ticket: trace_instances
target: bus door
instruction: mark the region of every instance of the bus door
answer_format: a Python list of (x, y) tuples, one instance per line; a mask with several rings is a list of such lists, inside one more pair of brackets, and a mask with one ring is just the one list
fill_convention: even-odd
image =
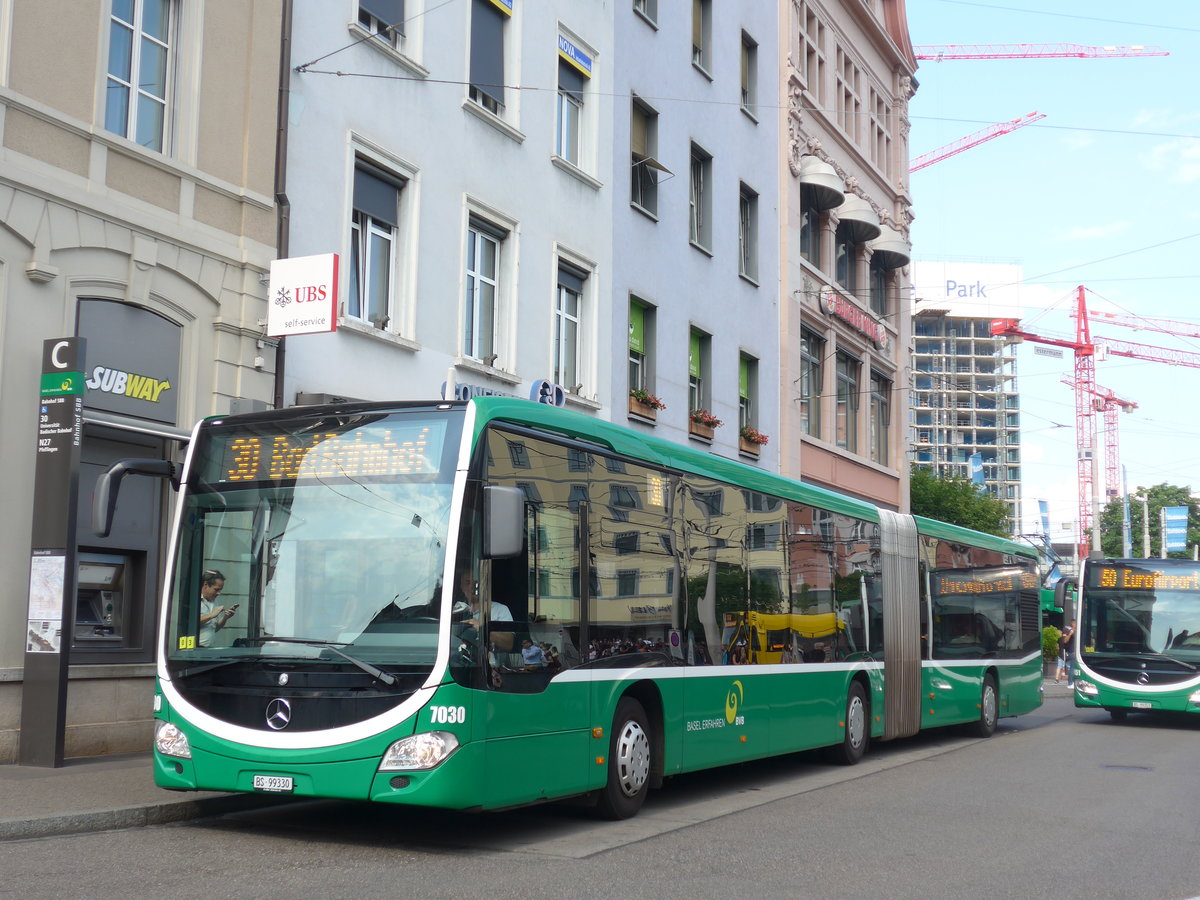
[(525, 551), (512, 559), (485, 561), (481, 569), (481, 597), (491, 609), (486, 681), (480, 705), (485, 718), (487, 777), (484, 784), (485, 806), (503, 806), (581, 790), (590, 772), (591, 748), (588, 688), (571, 675), (583, 659), (580, 642), (580, 534), (585, 533), (586, 505), (566, 506), (526, 504)]

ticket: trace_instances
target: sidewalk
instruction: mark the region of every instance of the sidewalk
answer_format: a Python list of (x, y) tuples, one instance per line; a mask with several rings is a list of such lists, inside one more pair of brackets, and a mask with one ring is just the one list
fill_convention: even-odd
[[(162, 824), (256, 808), (281, 802), (284, 798), (263, 795), (167, 791), (156, 786), (152, 780), (151, 753), (71, 759), (60, 769), (0, 764), (0, 841), (72, 834)], [(1065, 682), (1057, 684), (1050, 678), (1043, 680), (1044, 698), (1071, 698), (1072, 692)]]
[(153, 783), (150, 752), (125, 755), (70, 759), (60, 769), (0, 764), (0, 841), (90, 832), (167, 823), (259, 807), (279, 802), (279, 798), (259, 795), (204, 792), (177, 792), (164, 790)]

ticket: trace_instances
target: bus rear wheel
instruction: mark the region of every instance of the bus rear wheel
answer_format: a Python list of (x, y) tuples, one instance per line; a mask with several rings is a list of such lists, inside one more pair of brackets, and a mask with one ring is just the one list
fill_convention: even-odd
[(651, 763), (651, 742), (648, 719), (643, 706), (635, 699), (625, 696), (618, 703), (610, 735), (607, 784), (600, 792), (597, 809), (603, 817), (611, 819), (629, 819), (639, 811), (648, 793)]
[(990, 673), (985, 676), (982, 687), (979, 719), (973, 724), (971, 729), (975, 736), (982, 738), (990, 737), (996, 730), (998, 719), (998, 692), (994, 675)]
[(854, 681), (850, 685), (846, 703), (843, 740), (841, 744), (828, 748), (827, 754), (830, 761), (842, 765), (853, 765), (860, 761), (867, 751), (870, 739), (869, 718), (869, 709), (866, 698), (866, 694), (860, 682)]

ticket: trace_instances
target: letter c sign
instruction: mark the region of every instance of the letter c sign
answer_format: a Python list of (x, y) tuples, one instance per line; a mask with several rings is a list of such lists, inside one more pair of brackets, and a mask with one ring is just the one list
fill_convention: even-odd
[(50, 361), (55, 368), (64, 369), (68, 368), (68, 363), (60, 359), (59, 355), (62, 350), (70, 345), (68, 341), (58, 341), (52, 348), (50, 354)]

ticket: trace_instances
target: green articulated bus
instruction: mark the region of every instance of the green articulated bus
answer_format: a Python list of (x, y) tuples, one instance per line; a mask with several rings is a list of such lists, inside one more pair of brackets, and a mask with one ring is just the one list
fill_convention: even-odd
[[(667, 776), (772, 755), (825, 747), (838, 762), (855, 763), (873, 740), (907, 737), (923, 728), (965, 723), (985, 737), (1001, 717), (1026, 713), (1041, 704), (1040, 604), (1035, 550), (1006, 540), (902, 514), (570, 411), (518, 399), (488, 397), (462, 402), (355, 403), (213, 418), (197, 425), (184, 463), (162, 609), (155, 709), (155, 779), (176, 790), (259, 791), (457, 809), (494, 809), (585, 795), (609, 818), (629, 817)], [(127, 461), (102, 478), (95, 497), (97, 517), (110, 519), (124, 473), (168, 474), (163, 462)]]
[(1078, 595), (1078, 612), (1071, 664), (1075, 667), (1075, 706), (1106, 709), (1115, 720), (1124, 720), (1130, 711), (1200, 713), (1200, 563), (1190, 560), (1168, 559), (1093, 559), (1084, 560)]

